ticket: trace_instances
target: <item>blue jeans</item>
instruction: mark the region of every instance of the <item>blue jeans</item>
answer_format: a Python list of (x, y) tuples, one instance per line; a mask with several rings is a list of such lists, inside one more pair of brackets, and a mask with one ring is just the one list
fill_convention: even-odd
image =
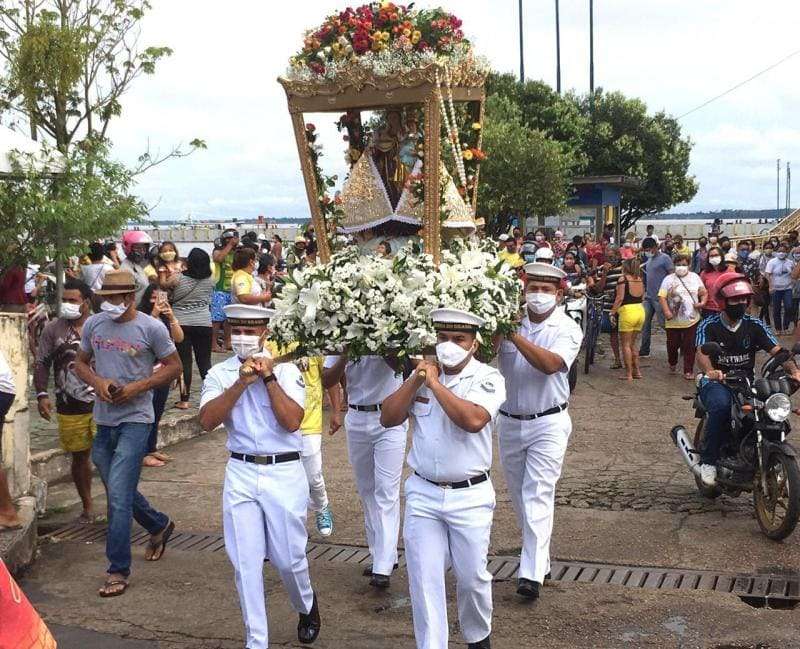
[(127, 577), (130, 573), (131, 555), (130, 544), (132, 517), (151, 534), (156, 534), (167, 526), (169, 519), (166, 515), (153, 509), (145, 498), (137, 490), (143, 458), (152, 424), (130, 422), (112, 426), (98, 425), (92, 448), (92, 459), (99, 472), (106, 489), (108, 502), (108, 528), (106, 546), (106, 555), (110, 564), (107, 573), (118, 573)]
[(163, 415), (170, 391), (170, 384), (153, 389), (153, 396), (154, 420), (149, 434), (146, 452), (151, 453), (155, 452), (157, 448), (158, 426)]
[(792, 288), (782, 290), (776, 290), (772, 293), (771, 298), (773, 313), (773, 321), (775, 329), (782, 330), (787, 330), (791, 324), (792, 318)]
[(660, 302), (658, 298), (650, 298), (646, 297), (643, 301), (643, 305), (645, 309), (645, 320), (642, 332), (642, 338), (639, 353), (641, 355), (650, 355), (651, 340), (652, 322), (654, 315), (657, 315), (660, 325), (664, 327), (664, 317)]
[(705, 464), (715, 464), (719, 458), (721, 448), (730, 436), (731, 418), (731, 410), (733, 402), (733, 395), (730, 389), (720, 382), (714, 381), (708, 381), (700, 388), (700, 399), (707, 412), (705, 439), (704, 448), (700, 449), (701, 453), (701, 461)]

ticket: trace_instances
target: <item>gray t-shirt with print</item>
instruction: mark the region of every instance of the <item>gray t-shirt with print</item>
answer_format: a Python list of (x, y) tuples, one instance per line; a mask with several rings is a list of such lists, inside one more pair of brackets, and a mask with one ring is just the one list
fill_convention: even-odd
[[(102, 313), (91, 316), (84, 324), (81, 341), (81, 350), (93, 355), (95, 371), (99, 377), (115, 380), (120, 386), (152, 376), (154, 364), (177, 351), (167, 329), (162, 322), (148, 315), (138, 312), (133, 320), (122, 323), (114, 321), (108, 313)], [(95, 399), (94, 418), (98, 425), (116, 426), (124, 422), (152, 423), (154, 419), (152, 391), (147, 391), (124, 403), (116, 405)]]

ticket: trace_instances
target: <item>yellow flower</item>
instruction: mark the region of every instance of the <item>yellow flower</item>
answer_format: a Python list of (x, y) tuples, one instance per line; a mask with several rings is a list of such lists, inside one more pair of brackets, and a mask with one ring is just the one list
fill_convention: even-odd
[(416, 44), (420, 41), (421, 37), (421, 32), (416, 30), (412, 33), (411, 39), (412, 43)]
[(390, 38), (390, 34), (388, 31), (384, 31), (382, 34), (382, 40), (384, 41), (388, 41)]
[(474, 122), (472, 125), (472, 129), (478, 131), (476, 130), (480, 130), (482, 127), (482, 126), (480, 122)]
[(467, 149), (468, 150), (463, 151), (463, 158), (468, 161), (473, 159), (473, 154), (471, 150)]
[(403, 31), (403, 35), (408, 38), (410, 38), (412, 34), (411, 30), (409, 29), (404, 29)]

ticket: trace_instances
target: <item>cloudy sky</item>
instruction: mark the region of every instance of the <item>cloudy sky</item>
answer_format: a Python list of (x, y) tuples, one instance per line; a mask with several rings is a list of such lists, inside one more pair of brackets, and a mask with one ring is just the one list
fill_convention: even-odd
[[(137, 190), (153, 206), (153, 218), (208, 218), (306, 216), (307, 208), (285, 97), (275, 78), (284, 71), (288, 57), (300, 47), (303, 29), (318, 25), (327, 12), (345, 7), (336, 0), (228, 0), (222, 4), (208, 0), (153, 0), (154, 9), (144, 21), (143, 43), (173, 46), (175, 55), (161, 65), (155, 77), (143, 78), (124, 100), (124, 113), (110, 131), (119, 158), (132, 162), (148, 143), (153, 150), (168, 150), (170, 146), (199, 137), (207, 140), (208, 150), (149, 172)], [(796, 27), (800, 22), (800, 3), (790, 0), (755, 4), (746, 0), (595, 0), (595, 85), (643, 98), (650, 108), (680, 115), (799, 49)], [(692, 203), (675, 207), (673, 211), (775, 207), (775, 159), (795, 160), (800, 179), (800, 83), (800, 54), (734, 92), (681, 120), (684, 130), (693, 140), (692, 168), (701, 189)], [(518, 72), (517, 0), (440, 0), (440, 4), (462, 17), (466, 33), (497, 70)], [(524, 0), (525, 76), (555, 84), (554, 0)], [(562, 87), (588, 90), (588, 0), (561, 0)], [(341, 168), (342, 143), (333, 125), (334, 116), (310, 116), (322, 131), (328, 170)]]

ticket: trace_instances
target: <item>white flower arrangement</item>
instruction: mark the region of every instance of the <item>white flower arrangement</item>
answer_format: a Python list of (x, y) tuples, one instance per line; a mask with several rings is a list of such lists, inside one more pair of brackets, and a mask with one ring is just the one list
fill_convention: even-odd
[(390, 261), (373, 256), (362, 256), (354, 245), (334, 254), (330, 263), (294, 272), (287, 280), (281, 296), (275, 303), (277, 313), (273, 323), (273, 340), (281, 346), (297, 341), (304, 355), (316, 355), (340, 352), (347, 346), (349, 356), (354, 359), (366, 355), (394, 355), (400, 357), (416, 354), (435, 344), (436, 337), (429, 314), (432, 309), (443, 307), (465, 309), (488, 321), (481, 334), (488, 345), (494, 332), (508, 333), (519, 312), (520, 283), (513, 269), (498, 259), (490, 243), (456, 242), (444, 253), (440, 268), (436, 270), (431, 255), (421, 254), (418, 244), (409, 243)]

